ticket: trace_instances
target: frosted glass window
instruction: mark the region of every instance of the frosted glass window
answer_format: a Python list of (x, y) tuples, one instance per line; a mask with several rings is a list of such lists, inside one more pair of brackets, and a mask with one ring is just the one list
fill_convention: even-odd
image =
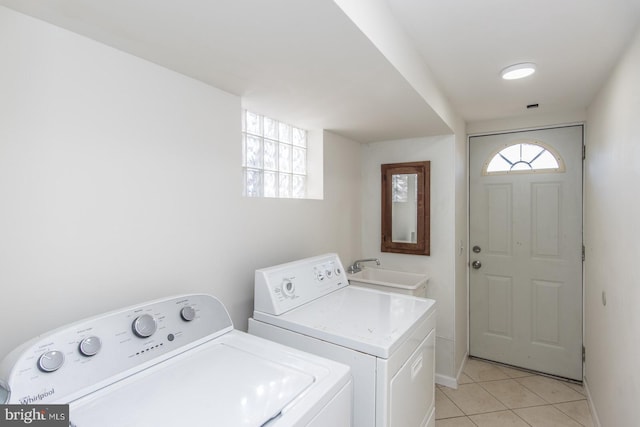
[(264, 137), (274, 140), (278, 140), (278, 122), (267, 117), (264, 117)]
[(247, 110), (243, 110), (242, 118), (243, 152), (242, 157), (244, 173), (244, 196), (251, 197), (305, 198), (307, 191), (307, 131), (291, 125)]
[(283, 172), (287, 172), (288, 173), (292, 171), (292, 146), (290, 145), (281, 143), (279, 146), (279, 170)]
[(293, 132), (292, 137), (293, 137), (292, 141), (293, 145), (304, 147), (306, 148), (307, 144), (306, 137), (306, 131), (298, 128), (293, 128), (292, 131)]
[(261, 139), (255, 137), (250, 135), (246, 135), (246, 166), (256, 168), (262, 168), (262, 148)]
[(408, 183), (409, 175), (394, 174), (392, 177), (392, 202), (408, 202)]
[(291, 196), (291, 175), (289, 174), (279, 174), (279, 191), (280, 197), (286, 198), (290, 198)]
[(288, 125), (283, 123), (279, 123), (279, 134), (278, 136), (280, 141), (284, 142), (291, 143), (292, 139), (291, 138), (291, 127)]
[(278, 169), (278, 144), (277, 142), (265, 139), (264, 142), (264, 170), (277, 171)]
[(565, 168), (564, 161), (555, 149), (539, 141), (528, 141), (513, 144), (505, 147), (498, 151), (493, 153), (485, 163), (483, 173), (484, 175), (514, 173), (543, 173), (564, 172)]
[(300, 175), (292, 175), (293, 180), (292, 185), (292, 198), (304, 198), (306, 194), (306, 176)]
[(249, 197), (262, 197), (262, 186), (261, 171), (253, 169), (245, 169), (245, 183), (246, 195)]
[(293, 173), (302, 175), (306, 175), (306, 149), (298, 147), (293, 147), (292, 152), (292, 158), (293, 170), (292, 168)]
[(247, 112), (246, 119), (246, 132), (256, 135), (261, 135), (261, 129), (260, 116), (251, 112)]
[(264, 197), (277, 197), (278, 191), (277, 172), (264, 171)]

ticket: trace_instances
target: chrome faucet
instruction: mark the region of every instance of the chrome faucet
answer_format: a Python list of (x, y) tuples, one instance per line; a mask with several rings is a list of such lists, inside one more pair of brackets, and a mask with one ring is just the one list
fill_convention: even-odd
[(379, 267), (380, 263), (379, 259), (375, 258), (369, 258), (367, 259), (362, 259), (354, 261), (353, 264), (348, 267), (348, 273), (352, 274), (358, 272), (362, 270), (362, 268), (360, 264), (364, 262), (375, 262)]

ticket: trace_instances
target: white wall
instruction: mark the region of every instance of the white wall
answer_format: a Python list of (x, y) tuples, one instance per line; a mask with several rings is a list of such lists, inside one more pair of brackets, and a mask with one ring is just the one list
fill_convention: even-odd
[[(466, 146), (465, 124), (451, 105), (435, 80), (425, 60), (418, 51), (404, 29), (397, 21), (385, 0), (333, 0), (360, 29), (443, 121), (447, 128), (442, 133), (454, 132), (448, 143), (451, 151), (447, 157), (447, 167), (450, 173), (445, 180), (438, 180), (442, 187), (438, 187), (438, 191), (447, 193), (452, 197), (449, 228), (437, 231), (440, 237), (448, 242), (447, 257), (454, 257), (449, 260), (447, 275), (448, 288), (451, 292), (440, 304), (439, 320), (443, 315), (448, 317), (444, 332), (440, 331), (439, 322), (439, 338), (437, 344), (437, 367), (441, 380), (443, 375), (449, 377), (446, 381), (446, 385), (455, 385), (454, 376), (461, 366), (467, 351), (467, 254), (464, 247), (459, 251), (461, 244), (465, 247), (467, 238), (466, 225), (466, 197), (467, 189), (465, 152)], [(379, 251), (378, 245), (371, 244), (365, 236), (362, 256), (368, 256), (373, 249)], [(364, 182), (371, 186), (371, 178), (376, 184), (379, 180), (379, 172), (375, 175), (365, 173)], [(400, 157), (405, 157), (409, 160), (422, 160), (398, 147)], [(364, 208), (365, 222), (372, 217), (365, 202)], [(415, 268), (422, 263), (413, 260), (407, 263), (407, 268)], [(380, 154), (379, 160), (382, 164), (396, 162), (383, 158), (388, 154)], [(406, 256), (389, 256), (385, 258), (403, 260)], [(394, 157), (396, 149), (388, 149), (389, 156)]]
[(359, 144), (325, 132), (325, 200), (254, 200), (241, 198), (240, 98), (61, 29), (0, 7), (0, 267), (0, 359), (18, 344), (42, 332), (80, 318), (150, 299), (183, 292), (205, 292), (218, 296), (227, 307), (237, 328), (244, 329), (253, 305), (253, 269), (328, 251), (337, 251), (346, 262), (360, 251), (360, 201), (356, 196), (360, 187)]
[[(586, 383), (602, 426), (630, 427), (638, 425), (640, 394), (640, 372), (636, 366), (640, 357), (640, 275), (637, 264), (640, 257), (640, 230), (638, 226), (640, 215), (640, 202), (637, 188), (640, 181), (640, 78), (640, 32), (589, 108), (586, 134), (587, 154), (585, 165), (585, 238), (586, 252), (585, 275), (585, 311)], [(602, 293), (606, 293), (607, 306), (602, 303)]]
[(464, 131), (464, 124), (440, 88), (425, 60), (415, 47), (414, 43), (400, 24), (395, 18), (386, 0), (333, 0), (398, 71), (444, 122), (448, 128), (454, 131)]
[[(363, 183), (362, 198), (362, 257), (376, 257), (380, 259), (382, 268), (386, 268), (427, 274), (430, 278), (427, 288), (427, 297), (437, 300), (436, 373), (448, 377), (455, 377), (454, 356), (455, 330), (454, 308), (455, 300), (454, 257), (455, 250), (454, 237), (455, 218), (454, 165), (454, 135), (372, 143), (363, 145), (362, 164)], [(424, 256), (380, 252), (381, 208), (380, 164), (431, 160), (431, 256)]]
[(461, 371), (468, 352), (468, 316), (469, 312), (468, 303), (468, 230), (467, 226), (468, 218), (468, 197), (467, 190), (468, 186), (467, 149), (467, 139), (466, 134), (457, 134), (455, 138), (454, 153), (454, 162), (455, 220), (454, 247), (455, 253), (455, 301), (454, 305), (455, 337), (454, 343), (455, 347), (454, 368), (453, 374), (456, 378)]

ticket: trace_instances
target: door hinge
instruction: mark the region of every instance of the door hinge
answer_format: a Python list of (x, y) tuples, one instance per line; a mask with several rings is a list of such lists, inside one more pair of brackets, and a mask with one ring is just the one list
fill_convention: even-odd
[(582, 246), (582, 260), (584, 263), (586, 256), (586, 251), (584, 243)]
[(582, 347), (582, 362), (584, 363), (586, 359), (586, 350), (584, 344)]
[(582, 158), (583, 160), (586, 159), (586, 145), (583, 145), (582, 150)]

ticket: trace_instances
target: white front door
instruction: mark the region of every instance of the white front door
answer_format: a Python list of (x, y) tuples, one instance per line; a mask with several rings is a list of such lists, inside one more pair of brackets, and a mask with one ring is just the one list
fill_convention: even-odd
[[(582, 380), (582, 160), (583, 126), (568, 127), (474, 137), (470, 138), (470, 305), (470, 355), (572, 379)], [(550, 169), (554, 160), (559, 168)]]

